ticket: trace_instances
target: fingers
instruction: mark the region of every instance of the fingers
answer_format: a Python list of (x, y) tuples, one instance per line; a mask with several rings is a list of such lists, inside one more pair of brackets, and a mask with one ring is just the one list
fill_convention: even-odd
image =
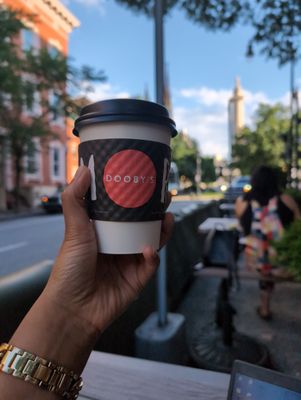
[(160, 248), (164, 246), (170, 238), (171, 236), (174, 224), (174, 218), (172, 213), (168, 212), (169, 213), (166, 213), (163, 221), (162, 222), (161, 234), (160, 243)]
[(144, 273), (143, 280), (143, 284), (145, 284), (150, 277), (154, 272), (158, 266), (160, 261), (158, 254), (152, 247), (148, 246), (144, 248), (143, 253), (146, 268), (143, 269)]
[(90, 223), (89, 217), (88, 217), (84, 202), (84, 197), (90, 185), (91, 178), (89, 170), (86, 166), (82, 166), (78, 168), (78, 169), (71, 183), (67, 187), (62, 194), (62, 204), (65, 221), (66, 233), (73, 232), (77, 232), (82, 229), (85, 224)]

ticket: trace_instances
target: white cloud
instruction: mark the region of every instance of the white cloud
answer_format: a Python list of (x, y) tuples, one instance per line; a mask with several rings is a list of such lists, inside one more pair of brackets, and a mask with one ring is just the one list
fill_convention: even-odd
[(102, 16), (105, 15), (105, 4), (106, 0), (62, 0), (63, 3), (67, 6), (69, 6), (71, 2), (77, 3), (88, 8), (92, 8), (97, 9)]
[(227, 156), (227, 143), (228, 139), (227, 122), (227, 112), (225, 111), (217, 113), (210, 113), (200, 109), (199, 107), (190, 108), (180, 107), (176, 107), (174, 110), (174, 118), (179, 130), (186, 129), (191, 137), (195, 138), (198, 141), (202, 154), (209, 155), (220, 154), (223, 156)]
[[(226, 158), (228, 151), (228, 103), (229, 99), (232, 95), (232, 90), (222, 89), (217, 90), (206, 87), (198, 88), (186, 88), (179, 91), (180, 98), (177, 104), (182, 104), (184, 99), (188, 99), (192, 101), (189, 106), (174, 107), (174, 116), (178, 129), (187, 129), (189, 135), (198, 141), (202, 154), (215, 155), (219, 154)], [(252, 121), (252, 116), (260, 103), (265, 103), (272, 104), (280, 102), (288, 106), (290, 97), (289, 93), (284, 94), (281, 98), (275, 99), (271, 99), (263, 92), (253, 92), (243, 89), (244, 97), (245, 125), (250, 125)]]
[[(223, 89), (217, 90), (205, 87), (199, 88), (188, 88), (177, 91), (176, 101), (177, 105), (173, 111), (173, 117), (179, 130), (187, 130), (190, 136), (194, 138), (198, 141), (202, 154), (207, 155), (221, 155), (227, 158), (228, 150), (228, 101), (232, 94), (232, 90)], [(272, 104), (280, 102), (288, 106), (290, 98), (290, 93), (285, 93), (282, 97), (274, 99), (270, 98), (263, 92), (252, 92), (243, 88), (244, 96), (245, 124), (250, 125), (252, 121), (252, 117), (260, 102), (264, 103)], [(119, 86), (108, 83), (98, 83), (93, 86), (94, 92), (88, 94), (88, 98), (93, 102), (113, 98), (127, 98), (131, 97), (130, 93)], [(187, 105), (187, 99), (191, 101)]]
[(114, 98), (128, 98), (131, 96), (128, 92), (120, 90), (120, 88), (116, 86), (114, 86), (108, 83), (98, 83), (93, 86), (94, 91), (89, 93), (87, 97), (91, 100), (91, 102), (97, 101)]
[(194, 88), (190, 89), (183, 89), (179, 92), (183, 97), (197, 100), (198, 103), (208, 106), (226, 106), (231, 95), (231, 90), (216, 90), (205, 87), (195, 89)]

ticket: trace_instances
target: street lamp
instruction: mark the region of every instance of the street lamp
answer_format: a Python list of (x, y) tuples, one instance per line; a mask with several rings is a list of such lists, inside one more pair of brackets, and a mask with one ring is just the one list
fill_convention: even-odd
[(163, 30), (163, 0), (156, 0), (155, 3), (155, 47), (156, 81), (156, 102), (163, 105), (164, 101), (164, 53)]
[[(164, 103), (164, 58), (163, 35), (163, 0), (156, 0), (155, 3), (155, 63), (156, 71), (155, 69), (156, 83), (156, 99), (157, 103), (162, 104)], [(164, 247), (160, 252), (160, 265), (157, 274), (157, 280), (158, 324), (163, 327), (167, 324), (167, 308), (166, 285), (166, 248)]]
[[(185, 344), (185, 319), (183, 315), (172, 313), (167, 313), (166, 278), (166, 246), (160, 252), (160, 265), (157, 274), (157, 291), (158, 313), (153, 313), (135, 330), (136, 344), (136, 353), (137, 357), (178, 364), (184, 363), (186, 349)], [(163, 104), (164, 74), (163, 47), (163, 0), (156, 0), (155, 5), (155, 29), (156, 83), (156, 99), (159, 104)]]

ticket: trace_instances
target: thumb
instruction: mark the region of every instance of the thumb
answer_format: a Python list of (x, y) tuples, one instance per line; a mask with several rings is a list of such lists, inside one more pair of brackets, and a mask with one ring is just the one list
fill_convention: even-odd
[(80, 166), (77, 171), (72, 181), (67, 187), (62, 194), (62, 206), (64, 215), (65, 223), (65, 232), (67, 236), (73, 236), (84, 231), (87, 226), (90, 226), (90, 221), (87, 212), (85, 204), (84, 197), (90, 185), (91, 179), (90, 172), (88, 168), (84, 166)]

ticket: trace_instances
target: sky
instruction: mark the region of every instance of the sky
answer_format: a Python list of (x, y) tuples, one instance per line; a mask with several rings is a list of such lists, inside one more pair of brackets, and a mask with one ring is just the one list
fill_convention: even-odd
[[(245, 58), (246, 43), (252, 32), (250, 28), (240, 26), (228, 33), (220, 32), (216, 33), (208, 32), (201, 26), (190, 21), (181, 10), (174, 10), (164, 21), (164, 50), (173, 110), (173, 117), (179, 130), (186, 130), (191, 137), (197, 139), (201, 153), (205, 155), (217, 155), (226, 157), (228, 150), (228, 127), (227, 104), (233, 90), (236, 76), (240, 78), (245, 97), (245, 124), (250, 126), (255, 110), (260, 102), (273, 104), (278, 101), (289, 104), (289, 67), (278, 68), (276, 61), (268, 61), (257, 53), (252, 60)], [(80, 21), (80, 27), (75, 29), (70, 36), (69, 53), (75, 65), (87, 64), (99, 70), (103, 70), (107, 78), (106, 82), (94, 84), (94, 92), (90, 94), (91, 102), (110, 98), (143, 96), (147, 89), (151, 101), (155, 101), (154, 24), (152, 20), (121, 5), (112, 0), (62, 0), (68, 8)], [(301, 73), (300, 67), (296, 72), (296, 80), (298, 84)]]

